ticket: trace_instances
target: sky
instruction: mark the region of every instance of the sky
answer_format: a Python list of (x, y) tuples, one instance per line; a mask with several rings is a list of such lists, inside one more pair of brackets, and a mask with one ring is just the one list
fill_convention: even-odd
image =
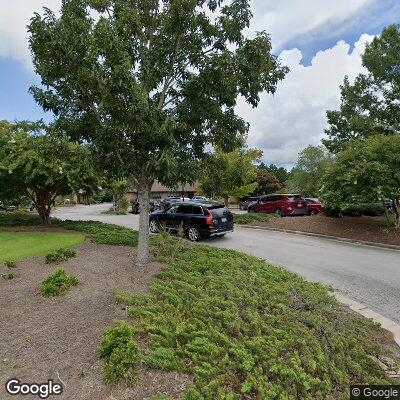
[[(339, 86), (346, 75), (352, 80), (363, 71), (361, 56), (366, 44), (386, 26), (393, 23), (400, 23), (400, 0), (252, 0), (252, 9), (254, 17), (249, 30), (250, 35), (257, 31), (265, 31), (270, 34), (273, 46), (273, 51), (290, 70), (284, 81), (279, 83), (276, 95), (262, 94), (259, 106), (254, 110), (240, 99), (237, 106), (237, 112), (250, 123), (248, 146), (263, 149), (263, 162), (290, 167), (296, 162), (298, 152), (309, 144), (318, 145), (323, 137), (326, 124), (326, 110), (339, 108), (340, 102)], [(59, 8), (61, 0), (0, 0), (0, 119), (17, 120), (36, 120), (42, 118), (51, 121), (51, 114), (45, 115), (28, 92), (30, 85), (40, 83), (40, 79), (34, 74), (27, 42), (26, 26), (31, 16), (45, 7), (55, 10)]]

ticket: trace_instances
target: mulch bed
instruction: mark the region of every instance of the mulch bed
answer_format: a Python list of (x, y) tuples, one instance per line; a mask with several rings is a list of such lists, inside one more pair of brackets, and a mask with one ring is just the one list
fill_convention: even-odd
[[(98, 359), (98, 349), (104, 331), (113, 324), (114, 319), (125, 319), (124, 307), (115, 303), (112, 288), (117, 287), (132, 293), (142, 293), (146, 291), (155, 274), (162, 268), (161, 264), (153, 262), (141, 269), (134, 266), (135, 249), (131, 247), (96, 245), (87, 240), (84, 244), (76, 246), (77, 256), (58, 265), (46, 265), (43, 257), (36, 257), (17, 263), (17, 268), (11, 271), (16, 277), (8, 282), (0, 278), (0, 325), (1, 329), (0, 348), (0, 399), (12, 398), (5, 391), (5, 382), (11, 378), (17, 378), (24, 382), (44, 383), (49, 379), (64, 383), (64, 394), (56, 398), (76, 400), (131, 399), (139, 400), (159, 394), (164, 394), (176, 399), (182, 393), (189, 379), (185, 375), (149, 369), (141, 365), (138, 370), (137, 384), (132, 388), (128, 388), (123, 384), (113, 387), (105, 386), (102, 378), (103, 360)], [(45, 298), (39, 292), (40, 283), (57, 268), (64, 267), (67, 272), (78, 277), (80, 283), (71, 289), (64, 295), (52, 298)], [(16, 399), (31, 399), (31, 396), (11, 396)], [(6, 273), (6, 268), (0, 265), (0, 274)]]
[(320, 215), (309, 217), (310, 216), (299, 217), (272, 218), (269, 222), (254, 222), (250, 225), (257, 226), (300, 231), (310, 233), (320, 234), (357, 240), (374, 242), (393, 245), (400, 245), (400, 231), (386, 225), (385, 217), (369, 217), (365, 216), (359, 217), (352, 217), (332, 218)]

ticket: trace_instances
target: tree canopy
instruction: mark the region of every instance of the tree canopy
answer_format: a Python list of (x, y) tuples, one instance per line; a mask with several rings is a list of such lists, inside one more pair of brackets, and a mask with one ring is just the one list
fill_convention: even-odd
[(94, 168), (90, 150), (86, 147), (69, 142), (65, 139), (37, 133), (38, 124), (11, 124), (3, 121), (0, 125), (0, 196), (25, 196), (32, 200), (44, 224), (50, 224), (50, 216), (51, 208), (57, 196), (71, 194), (80, 190), (90, 193), (98, 187), (98, 176)]
[(257, 195), (261, 195), (273, 193), (278, 191), (283, 188), (283, 184), (279, 180), (269, 169), (262, 168), (261, 169), (259, 165), (256, 171), (256, 177), (255, 181), (258, 185), (252, 194)]
[(138, 254), (138, 265), (148, 261), (148, 203), (149, 191), (154, 178), (165, 184), (174, 183), (178, 174), (194, 161), (203, 157), (206, 143), (218, 146), (225, 151), (241, 146), (248, 128), (247, 123), (234, 112), (239, 95), (254, 107), (258, 105), (261, 92), (275, 93), (277, 82), (283, 79), (287, 71), (271, 53), (271, 42), (266, 32), (258, 32), (254, 38), (246, 38), (243, 32), (249, 26), (252, 16), (248, 0), (64, 0), (59, 18), (51, 10), (45, 9), (43, 15), (35, 14), (29, 25), (30, 42), (35, 70), (42, 78), (42, 87), (31, 88), (35, 100), (46, 110), (52, 110), (56, 116), (56, 124), (74, 138), (87, 141), (102, 155), (103, 164), (109, 169), (122, 170), (122, 177), (132, 173), (138, 182), (141, 209)]
[(286, 168), (282, 167), (278, 167), (277, 165), (273, 164), (267, 165), (263, 162), (261, 162), (258, 167), (260, 169), (264, 169), (268, 171), (274, 175), (279, 181), (283, 186), (289, 177), (289, 173)]
[(338, 155), (334, 163), (328, 167), (327, 171), (322, 180), (322, 199), (328, 208), (343, 210), (352, 206), (368, 202), (375, 202), (385, 198), (393, 199), (396, 213), (396, 226), (400, 228), (400, 218), (399, 214), (400, 202), (400, 136), (389, 136), (379, 135), (362, 140), (350, 142), (347, 148)]
[(228, 204), (228, 198), (231, 196), (243, 197), (253, 193), (257, 186), (256, 177), (257, 179), (257, 169), (254, 164), (262, 155), (261, 151), (257, 149), (244, 150), (244, 148), (228, 153), (218, 150), (208, 155), (204, 160), (201, 168), (202, 174), (200, 180), (200, 188), (203, 193), (212, 198), (224, 198), (226, 204)]
[(321, 184), (321, 179), (327, 167), (332, 161), (332, 157), (324, 146), (316, 146), (310, 145), (299, 152), (297, 163), (292, 170), (289, 178), (286, 183), (287, 190), (291, 192), (296, 192), (308, 197), (318, 197)]
[(345, 147), (349, 140), (360, 139), (379, 134), (389, 135), (400, 134), (400, 57), (400, 25), (391, 25), (383, 30), (380, 36), (375, 37), (371, 43), (366, 45), (365, 51), (362, 57), (362, 64), (367, 69), (367, 73), (358, 75), (352, 85), (347, 77), (341, 87), (341, 105), (339, 110), (327, 112), (329, 127), (325, 131), (329, 138), (323, 141), (327, 148), (334, 152), (338, 152)]

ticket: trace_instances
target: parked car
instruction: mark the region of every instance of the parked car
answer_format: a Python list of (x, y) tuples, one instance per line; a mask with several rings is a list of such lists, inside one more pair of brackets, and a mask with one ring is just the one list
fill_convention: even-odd
[[(132, 213), (135, 214), (139, 214), (140, 211), (139, 206), (139, 202), (137, 201), (133, 201), (132, 204)], [(150, 212), (152, 212), (159, 208), (159, 204), (152, 200), (149, 203), (150, 208)]]
[(244, 200), (240, 201), (239, 205), (239, 209), (242, 210), (247, 210), (249, 205), (254, 202), (257, 202), (260, 198), (260, 196), (256, 197), (250, 197)]
[(203, 238), (214, 236), (222, 236), (234, 230), (234, 226), (233, 215), (225, 205), (215, 202), (206, 202), (202, 203), (194, 202), (181, 202), (171, 206), (168, 210), (162, 210), (154, 212), (150, 215), (150, 232), (155, 233), (161, 228), (164, 228), (171, 233), (178, 233), (182, 230), (189, 240), (195, 242)]
[(170, 208), (173, 204), (175, 204), (179, 202), (186, 202), (190, 201), (190, 199), (177, 196), (168, 196), (163, 200), (161, 204), (161, 208), (166, 209)]
[(272, 194), (270, 195), (264, 196), (259, 199), (255, 202), (251, 203), (248, 207), (248, 213), (275, 213), (282, 217), (292, 215), (308, 215), (307, 203), (304, 198), (297, 194)]
[(319, 214), (324, 212), (324, 210), (323, 206), (319, 201), (318, 199), (314, 198), (306, 198), (304, 199), (307, 203), (308, 214), (311, 216)]

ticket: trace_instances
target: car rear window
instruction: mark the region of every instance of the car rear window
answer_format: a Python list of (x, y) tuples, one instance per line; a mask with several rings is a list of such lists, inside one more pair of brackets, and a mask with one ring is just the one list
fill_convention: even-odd
[(302, 196), (300, 195), (291, 195), (293, 196), (288, 196), (289, 200), (301, 200), (302, 198)]
[(217, 218), (221, 217), (225, 215), (229, 212), (228, 208), (224, 206), (213, 206), (215, 207), (210, 207), (208, 208), (212, 215)]

